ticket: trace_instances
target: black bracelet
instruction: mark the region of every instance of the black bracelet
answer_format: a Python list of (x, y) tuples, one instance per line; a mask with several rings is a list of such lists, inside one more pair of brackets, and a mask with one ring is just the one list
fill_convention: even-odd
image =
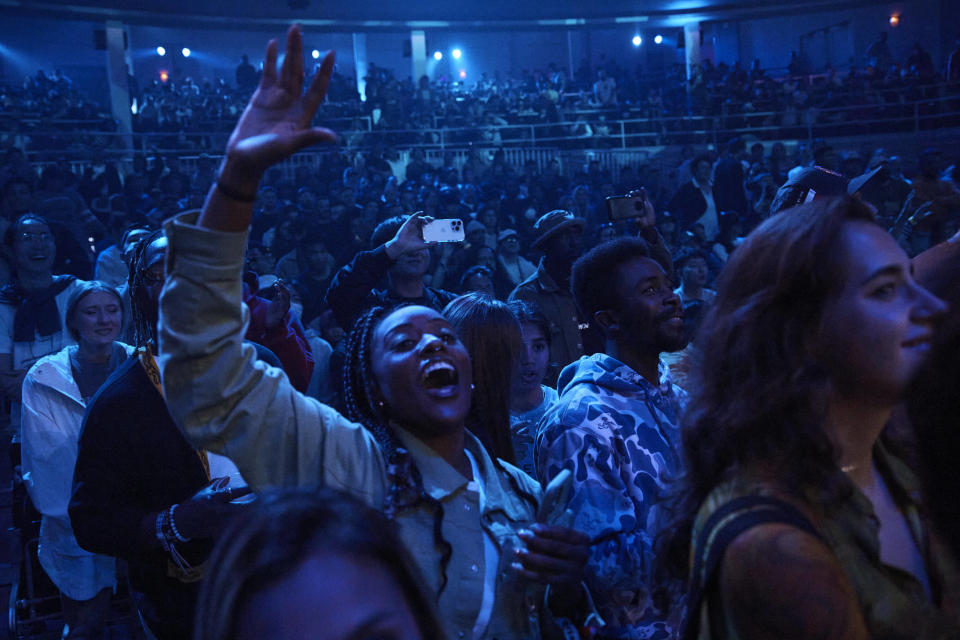
[(252, 203), (256, 201), (256, 196), (247, 196), (226, 186), (221, 182), (217, 180), (216, 187), (222, 194), (231, 199), (239, 202), (248, 203)]

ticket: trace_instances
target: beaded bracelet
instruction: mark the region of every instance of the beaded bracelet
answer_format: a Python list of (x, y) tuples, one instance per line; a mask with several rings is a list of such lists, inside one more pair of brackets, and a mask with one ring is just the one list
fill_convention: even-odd
[(156, 537), (164, 551), (168, 553), (170, 552), (170, 545), (164, 530), (166, 528), (165, 524), (168, 514), (166, 510), (161, 510), (157, 516), (155, 533)]
[(190, 538), (183, 537), (176, 526), (174, 518), (174, 512), (178, 505), (179, 504), (174, 504), (168, 509), (169, 521), (170, 527), (176, 539), (182, 542), (186, 542), (190, 541)]

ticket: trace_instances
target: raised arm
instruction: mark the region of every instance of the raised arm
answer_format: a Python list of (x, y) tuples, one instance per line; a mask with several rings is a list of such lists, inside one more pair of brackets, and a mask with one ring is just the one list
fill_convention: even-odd
[(645, 188), (642, 187), (638, 190), (632, 191), (629, 195), (640, 196), (643, 200), (643, 215), (637, 219), (638, 234), (647, 244), (653, 259), (660, 264), (670, 279), (674, 279), (674, 273), (672, 257), (656, 227), (656, 216), (654, 206), (647, 193)]
[(331, 130), (311, 126), (312, 117), (325, 95), (333, 68), (335, 56), (333, 50), (326, 53), (318, 72), (304, 93), (303, 88), (304, 77), (302, 35), (298, 24), (288, 30), (284, 61), (278, 73), (277, 68), (278, 43), (275, 39), (269, 42), (260, 83), (230, 136), (217, 184), (210, 192), (198, 222), (199, 226), (221, 231), (244, 232), (248, 229), (259, 182), (266, 169), (299, 150), (323, 142), (335, 142), (337, 138)]
[(259, 178), (268, 167), (306, 145), (335, 139), (330, 130), (309, 127), (312, 116), (324, 94), (333, 64), (333, 54), (328, 54), (306, 92), (302, 91), (302, 41), (298, 25), (288, 32), (286, 57), (279, 73), (275, 72), (277, 44), (270, 41), (262, 80), (231, 136), (218, 185), (212, 188), (198, 220), (187, 214), (166, 224), (169, 243), (168, 276), (160, 301), (160, 363), (166, 402), (175, 422), (194, 445), (231, 457), (251, 487), (316, 484), (327, 484), (346, 490), (377, 506), (382, 488), (382, 457), (372, 436), (328, 407), (297, 392), (282, 371), (256, 361), (253, 348), (242, 344), (249, 311), (242, 301), (243, 250)]
[(369, 300), (371, 291), (387, 274), (391, 266), (405, 253), (411, 253), (427, 247), (421, 236), (421, 224), (432, 219), (416, 211), (400, 227), (394, 237), (371, 251), (359, 252), (350, 263), (342, 267), (333, 278), (325, 296), (325, 303), (332, 310), (339, 325), (348, 330), (370, 305)]

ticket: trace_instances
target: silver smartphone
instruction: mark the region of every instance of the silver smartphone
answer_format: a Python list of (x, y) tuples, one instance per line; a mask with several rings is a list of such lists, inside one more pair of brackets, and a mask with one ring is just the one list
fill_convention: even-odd
[(463, 242), (465, 239), (465, 230), (462, 220), (458, 219), (438, 219), (422, 224), (421, 233), (422, 237), (425, 242)]

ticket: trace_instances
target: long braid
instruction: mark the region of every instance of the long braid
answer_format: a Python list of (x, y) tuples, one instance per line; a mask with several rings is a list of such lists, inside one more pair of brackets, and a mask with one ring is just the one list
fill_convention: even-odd
[(155, 318), (148, 314), (148, 310), (152, 309), (154, 304), (149, 295), (144, 276), (144, 269), (146, 265), (142, 265), (148, 246), (163, 235), (162, 230), (156, 230), (141, 239), (136, 246), (130, 265), (128, 280), (128, 290), (130, 295), (135, 347), (156, 346), (155, 323)]
[(452, 555), (452, 545), (443, 537), (442, 528), (444, 509), (440, 501), (426, 493), (421, 473), (410, 455), (392, 429), (388, 426), (389, 418), (384, 409), (383, 403), (377, 399), (379, 394), (372, 371), (372, 360), (370, 356), (371, 335), (388, 311), (384, 307), (373, 307), (359, 318), (347, 338), (343, 374), (343, 397), (348, 417), (362, 425), (373, 435), (385, 456), (389, 486), (383, 512), (389, 519), (394, 519), (399, 511), (425, 504), (432, 510), (434, 517), (434, 543), (441, 553), (440, 566), (441, 580), (437, 595), (438, 600), (448, 582), (446, 570)]

